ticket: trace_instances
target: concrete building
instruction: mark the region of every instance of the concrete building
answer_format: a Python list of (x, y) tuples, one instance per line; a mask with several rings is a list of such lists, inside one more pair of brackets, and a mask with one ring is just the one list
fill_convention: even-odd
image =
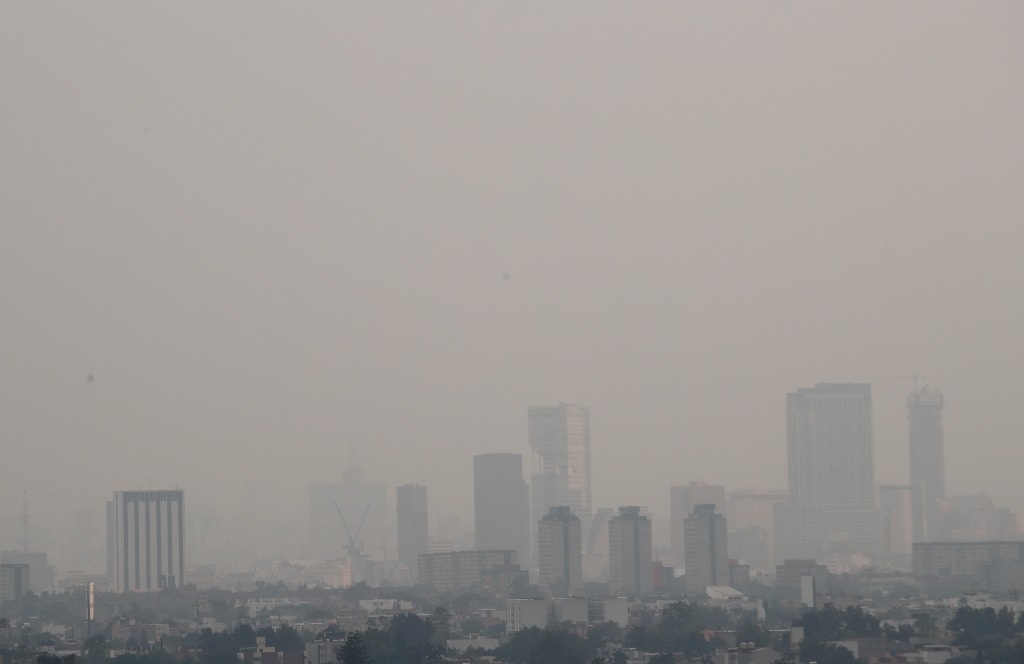
[(788, 559), (776, 567), (776, 588), (788, 598), (802, 598), (802, 591), (806, 586), (805, 577), (812, 577), (815, 590), (818, 594), (824, 594), (828, 592), (830, 573), (825, 565), (818, 564), (815, 560), (805, 559)]
[(1007, 542), (991, 541), (987, 542), (947, 542), (913, 543), (913, 574), (918, 575), (959, 576), (979, 576), (985, 573), (987, 565), (996, 561), (1024, 561), (1024, 542), (1015, 541)]
[(9, 602), (16, 601), (31, 590), (30, 583), (30, 571), (29, 564), (13, 563), (0, 564), (0, 602)]
[(540, 585), (554, 594), (566, 596), (582, 596), (584, 592), (582, 573), (582, 535), (580, 518), (572, 512), (568, 506), (557, 506), (550, 508), (549, 513), (538, 523), (539, 563)]
[(396, 520), (397, 554), (399, 563), (406, 566), (409, 572), (409, 582), (414, 585), (417, 583), (418, 567), (418, 556), (428, 553), (428, 516), (427, 487), (414, 484), (406, 484), (396, 488)]
[(714, 504), (698, 504), (684, 521), (685, 559), (685, 588), (688, 593), (703, 593), (708, 586), (725, 586), (731, 583), (729, 561), (727, 549), (727, 521), (723, 515), (716, 513)]
[(729, 494), (728, 522), (729, 530), (729, 550), (732, 557), (745, 561), (754, 569), (768, 570), (775, 566), (775, 529), (776, 509), (788, 500), (788, 494), (784, 491), (757, 492), (753, 491), (736, 491)]
[(568, 506), (581, 521), (589, 526), (593, 512), (591, 486), (591, 463), (589, 409), (585, 406), (561, 404), (553, 407), (530, 407), (528, 413), (528, 438), (530, 447), (535, 456), (534, 463), (535, 473), (531, 479), (532, 520), (535, 524), (547, 514), (551, 507)]
[(685, 565), (685, 554), (683, 522), (698, 504), (711, 504), (715, 506), (715, 511), (724, 515), (728, 506), (725, 487), (723, 485), (707, 484), (703, 482), (690, 482), (689, 484), (670, 487), (670, 503), (669, 507), (670, 521), (670, 533), (673, 561), (676, 568), (682, 569)]
[(506, 570), (511, 573), (520, 571), (516, 552), (512, 550), (492, 550), (490, 551), (460, 551), (425, 554), (418, 556), (418, 579), (420, 584), (430, 586), (440, 592), (457, 593), (480, 589), (484, 575), (499, 570)]
[(882, 553), (889, 562), (905, 569), (910, 567), (913, 539), (913, 515), (914, 491), (912, 485), (883, 485), (879, 487), (880, 505), (882, 520)]
[(787, 396), (787, 445), (789, 501), (785, 508), (786, 533), (783, 538), (776, 537), (783, 558), (806, 558), (827, 559), (831, 556), (876, 555), (880, 548), (881, 531), (880, 516), (875, 497), (871, 389), (869, 384), (843, 384), (821, 383), (812, 388), (802, 388)]
[(615, 595), (643, 595), (651, 592), (653, 583), (652, 567), (653, 557), (651, 520), (641, 515), (639, 506), (619, 507), (619, 515), (608, 520), (609, 564), (609, 584), (610, 592)]
[(925, 387), (910, 393), (907, 398), (910, 484), (913, 490), (913, 542), (924, 542), (942, 540), (945, 536), (942, 515), (942, 502), (945, 496), (944, 434), (942, 420), (944, 396)]
[(180, 587), (186, 583), (183, 490), (139, 490), (135, 491), (114, 491), (113, 500), (107, 503), (108, 541), (108, 573), (117, 592), (136, 591), (150, 591)]
[(54, 567), (48, 563), (48, 553), (41, 551), (29, 551), (9, 550), (0, 552), (0, 564), (24, 564), (29, 566), (31, 583), (30, 590), (36, 594), (43, 592), (54, 592), (56, 576)]
[(522, 456), (518, 454), (504, 453), (474, 455), (474, 504), (475, 548), (482, 550), (509, 549), (516, 551), (521, 564), (526, 565), (531, 556), (529, 492), (524, 480)]

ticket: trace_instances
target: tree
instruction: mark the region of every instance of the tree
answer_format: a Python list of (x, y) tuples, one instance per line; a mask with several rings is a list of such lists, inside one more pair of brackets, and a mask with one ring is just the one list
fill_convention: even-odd
[(844, 647), (829, 643), (805, 639), (801, 642), (799, 650), (801, 662), (817, 662), (817, 664), (857, 664), (857, 660), (852, 651)]
[(337, 660), (338, 664), (371, 664), (372, 661), (363, 642), (362, 635), (358, 632), (354, 632), (346, 638), (344, 643), (338, 651), (337, 656)]

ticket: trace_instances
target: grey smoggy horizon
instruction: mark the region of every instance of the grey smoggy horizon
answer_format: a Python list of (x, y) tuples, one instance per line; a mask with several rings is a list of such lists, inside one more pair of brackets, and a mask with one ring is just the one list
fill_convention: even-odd
[(218, 525), (225, 538), (257, 555), (289, 555), (284, 541), (308, 542), (309, 485), (339, 482), (350, 464), (386, 488), (391, 513), (399, 484), (427, 486), (431, 529), (472, 530), (474, 454), (521, 453), (529, 482), (528, 408), (570, 403), (589, 407), (593, 507), (647, 506), (657, 539), (667, 541), (669, 487), (699, 481), (764, 491), (787, 488), (786, 394), (821, 383), (870, 383), (875, 482), (905, 485), (908, 476), (907, 399), (915, 374), (944, 396), (946, 494), (988, 493), (997, 504), (1020, 510), (1021, 417), (1024, 163), (1024, 8), (1018, 3), (548, 3), (294, 4), (10, 1), (0, 4), (0, 331), (0, 547), (18, 548), (22, 496), (28, 500), (36, 546), (67, 538), (77, 510), (92, 510), (98, 530), (112, 491), (182, 488), (189, 513)]

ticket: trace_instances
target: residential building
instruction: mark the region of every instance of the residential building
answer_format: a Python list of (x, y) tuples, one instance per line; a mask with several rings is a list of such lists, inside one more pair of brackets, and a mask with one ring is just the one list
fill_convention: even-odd
[(670, 533), (673, 561), (677, 568), (685, 568), (685, 551), (683, 522), (698, 504), (713, 504), (717, 513), (725, 514), (728, 506), (725, 487), (717, 484), (708, 484), (704, 482), (690, 482), (689, 484), (670, 487), (670, 507), (669, 511), (670, 521)]
[(137, 591), (152, 591), (180, 587), (186, 583), (183, 490), (137, 490), (133, 491), (114, 491), (113, 500), (107, 503), (108, 541), (111, 546), (107, 553), (109, 574), (116, 592)]
[(497, 571), (518, 572), (520, 568), (517, 561), (517, 553), (513, 550), (485, 550), (481, 551), (457, 551), (438, 553), (423, 554), (418, 557), (418, 584), (430, 586), (440, 592), (458, 593), (480, 589), (485, 575)]
[(413, 585), (417, 583), (418, 565), (418, 556), (428, 553), (428, 512), (427, 489), (424, 485), (406, 484), (396, 488), (396, 505), (397, 515), (396, 519), (397, 553), (399, 563), (406, 566), (409, 572), (409, 582)]
[(876, 555), (880, 548), (881, 524), (875, 497), (871, 389), (870, 384), (843, 384), (821, 383), (812, 388), (802, 388), (787, 396), (787, 444), (789, 501), (785, 508), (787, 532), (781, 539), (776, 535), (782, 557), (827, 559), (831, 556)]
[(474, 504), (475, 546), (481, 550), (515, 550), (523, 565), (530, 559), (529, 493), (523, 475), (523, 455), (507, 453), (492, 453), (474, 456)]
[(612, 595), (643, 595), (651, 592), (653, 583), (652, 565), (653, 559), (651, 522), (649, 518), (641, 515), (639, 506), (619, 507), (619, 514), (608, 521), (609, 563), (609, 587)]
[(535, 456), (534, 466), (535, 472), (531, 480), (531, 495), (533, 522), (537, 522), (547, 514), (551, 507), (568, 506), (574, 514), (589, 526), (593, 512), (591, 486), (591, 464), (589, 408), (579, 405), (562, 404), (552, 407), (530, 407), (528, 413), (528, 437), (530, 447)]
[(580, 518), (572, 512), (569, 506), (556, 506), (550, 508), (548, 514), (539, 521), (538, 529), (540, 585), (554, 594), (569, 596), (582, 596), (584, 591), (582, 572), (582, 535)]
[(714, 504), (698, 504), (684, 521), (685, 561), (685, 588), (688, 593), (703, 593), (708, 586), (727, 586), (730, 582), (730, 571), (727, 547), (727, 522), (725, 516), (716, 513)]

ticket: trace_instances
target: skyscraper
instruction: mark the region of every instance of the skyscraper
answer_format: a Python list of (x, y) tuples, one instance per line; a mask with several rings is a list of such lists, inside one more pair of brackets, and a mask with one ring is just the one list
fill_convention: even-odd
[(808, 558), (823, 559), (831, 555), (878, 553), (881, 533), (879, 515), (875, 498), (871, 389), (869, 384), (837, 384), (821, 383), (812, 388), (802, 388), (787, 396), (787, 441), (789, 500), (787, 507), (787, 535), (781, 543), (786, 558)]
[(697, 504), (713, 504), (719, 513), (724, 513), (727, 506), (725, 486), (721, 485), (707, 484), (703, 482), (690, 482), (689, 484), (670, 487), (670, 532), (673, 560), (676, 567), (682, 569), (685, 565), (684, 540), (684, 533), (683, 522)]
[(945, 538), (942, 520), (941, 504), (945, 496), (944, 437), (942, 421), (942, 411), (944, 407), (943, 395), (924, 387), (908, 395), (907, 402), (909, 429), (909, 455), (910, 483), (913, 493), (913, 542), (939, 541)]
[(399, 562), (407, 567), (409, 574), (409, 579), (412, 584), (417, 584), (418, 556), (428, 553), (428, 516), (427, 487), (414, 484), (407, 484), (397, 487), (396, 492), (397, 554)]
[(730, 585), (730, 574), (727, 547), (727, 522), (723, 515), (716, 513), (714, 504), (698, 504), (684, 521), (685, 561), (685, 586), (688, 593), (702, 593), (709, 586)]
[(116, 592), (141, 591), (180, 587), (185, 583), (185, 556), (183, 490), (141, 490), (137, 491), (114, 491), (113, 500), (107, 503), (108, 515), (108, 570)]
[(554, 593), (566, 596), (582, 596), (584, 591), (582, 575), (582, 538), (581, 521), (568, 506), (554, 506), (538, 523), (539, 571), (541, 586)]
[(477, 550), (513, 550), (517, 552), (518, 560), (525, 565), (530, 558), (530, 536), (529, 495), (523, 476), (522, 455), (506, 453), (474, 455), (474, 495), (475, 541)]
[(553, 506), (568, 506), (576, 516), (589, 526), (592, 516), (591, 468), (589, 410), (586, 406), (561, 404), (553, 407), (530, 407), (528, 414), (528, 435), (530, 448), (535, 454), (534, 474), (531, 480), (532, 513), (534, 522), (544, 517)]
[(619, 515), (608, 520), (609, 566), (609, 586), (612, 594), (621, 595), (642, 595), (651, 592), (653, 584), (653, 561), (651, 520), (647, 517), (641, 515), (639, 507), (633, 506), (619, 507)]

